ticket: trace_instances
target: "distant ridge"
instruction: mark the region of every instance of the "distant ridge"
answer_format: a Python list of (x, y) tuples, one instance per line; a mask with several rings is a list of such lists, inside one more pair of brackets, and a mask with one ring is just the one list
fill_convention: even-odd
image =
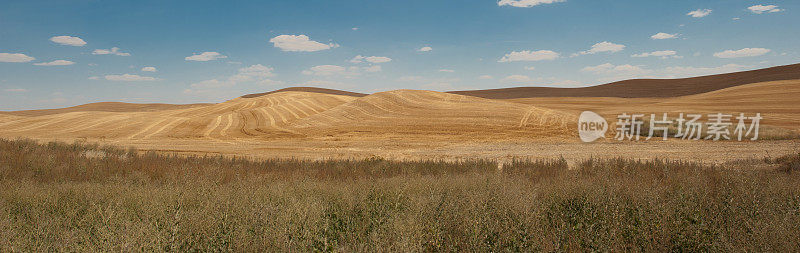
[(292, 91), (307, 92), (327, 94), (336, 95), (341, 95), (357, 97), (363, 97), (369, 95), (367, 94), (338, 90), (322, 88), (312, 87), (288, 87), (290, 88), (285, 88), (273, 91), (263, 93), (249, 94), (240, 97), (245, 98), (253, 98), (275, 93)]
[(675, 79), (636, 79), (620, 81), (596, 86), (576, 88), (528, 87), (522, 87), (495, 89), (460, 91), (449, 91), (449, 93), (493, 99), (506, 99), (540, 97), (609, 97), (632, 98), (663, 97), (674, 97), (698, 94), (746, 84), (771, 81), (800, 79), (800, 63), (755, 70), (689, 78)]
[(196, 107), (205, 106), (211, 104), (168, 104), (156, 103), (142, 104), (118, 102), (98, 102), (69, 107), (65, 108), (55, 109), (25, 110), (21, 111), (7, 111), (0, 112), (2, 114), (20, 116), (40, 116), (49, 115), (72, 112), (94, 111), (101, 112), (132, 112), (155, 111), (181, 109), (186, 109)]

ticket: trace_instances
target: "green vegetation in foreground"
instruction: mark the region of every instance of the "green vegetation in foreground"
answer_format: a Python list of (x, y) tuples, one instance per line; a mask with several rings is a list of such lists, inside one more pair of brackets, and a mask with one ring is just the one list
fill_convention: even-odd
[(517, 161), (504, 165), (500, 172), (492, 161), (443, 162), (439, 161), (400, 162), (377, 159), (332, 161), (274, 160), (256, 161), (218, 157), (181, 157), (92, 145), (0, 140), (0, 251), (442, 251), (799, 251), (800, 243), (800, 155), (710, 167), (678, 161), (588, 160), (569, 169), (565, 161)]

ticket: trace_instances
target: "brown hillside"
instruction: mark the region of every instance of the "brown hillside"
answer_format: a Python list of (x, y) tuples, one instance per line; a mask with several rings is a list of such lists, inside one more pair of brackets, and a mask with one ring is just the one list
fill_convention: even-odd
[(522, 87), (482, 90), (460, 91), (450, 91), (449, 93), (496, 99), (508, 99), (538, 97), (609, 97), (632, 98), (663, 97), (674, 97), (698, 94), (746, 84), (781, 80), (800, 79), (800, 64), (793, 64), (762, 69), (724, 74), (678, 79), (636, 79), (620, 81), (596, 86), (576, 88)]

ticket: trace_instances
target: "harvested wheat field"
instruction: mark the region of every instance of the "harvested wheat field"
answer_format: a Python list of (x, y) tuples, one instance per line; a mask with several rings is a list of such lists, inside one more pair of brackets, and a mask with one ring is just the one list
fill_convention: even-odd
[[(800, 143), (795, 138), (800, 120), (800, 108), (792, 102), (800, 93), (800, 80), (785, 80), (742, 85), (700, 94), (670, 98), (560, 98), (556, 97), (503, 99), (490, 99), (432, 91), (398, 90), (362, 96), (356, 93), (303, 91), (293, 90), (245, 96), (217, 104), (175, 105), (141, 105), (117, 103), (101, 103), (64, 109), (0, 113), (0, 137), (9, 138), (23, 137), (43, 140), (84, 141), (135, 147), (145, 150), (185, 153), (208, 153), (267, 158), (274, 157), (321, 158), (352, 158), (377, 156), (394, 159), (460, 159), (473, 158), (496, 159), (569, 157), (574, 160), (598, 157), (668, 158), (718, 162), (758, 157), (767, 154), (784, 154), (798, 150)], [(597, 111), (612, 123), (615, 115), (623, 113), (713, 113), (762, 113), (765, 140), (755, 142), (663, 141), (619, 142), (606, 139), (592, 144), (580, 143), (576, 136), (577, 116), (583, 110)]]
[[(595, 157), (667, 158), (709, 162), (723, 162), (800, 151), (800, 108), (795, 101), (800, 95), (800, 79), (772, 80), (795, 77), (799, 64), (766, 69), (703, 77), (674, 80), (675, 86), (663, 86), (668, 80), (632, 80), (586, 88), (572, 89), (522, 89), (452, 92), (447, 93), (421, 90), (398, 90), (369, 94), (308, 87), (296, 87), (238, 97), (222, 103), (179, 105), (157, 104), (98, 103), (60, 109), (7, 112), (0, 113), (0, 137), (68, 141), (76, 140), (135, 147), (139, 149), (190, 154), (220, 154), (262, 158), (304, 158), (308, 159), (380, 157), (403, 160), (434, 159), (456, 160), (474, 158), (504, 160), (519, 158), (557, 158), (565, 155), (572, 162)], [(679, 113), (718, 113), (762, 115), (760, 141), (690, 141), (674, 139), (630, 142), (613, 140), (616, 116), (623, 113), (669, 113), (673, 118)], [(577, 137), (577, 115), (586, 110), (597, 112), (609, 121), (610, 125), (606, 138), (593, 143), (581, 143)], [(631, 90), (631, 85), (663, 87), (659, 97), (604, 97), (618, 90)], [(581, 95), (574, 97), (555, 97), (561, 93)], [(593, 89), (600, 89), (595, 97), (590, 97)]]
[(604, 97), (544, 97), (509, 99), (508, 101), (541, 106), (575, 113), (585, 110), (592, 110), (610, 118), (623, 113), (702, 113), (725, 113), (732, 114), (745, 113), (749, 115), (760, 113), (764, 116), (762, 124), (794, 130), (800, 130), (800, 106), (796, 103), (800, 95), (800, 79), (775, 81), (755, 83), (732, 87), (699, 94), (668, 98), (626, 98)]

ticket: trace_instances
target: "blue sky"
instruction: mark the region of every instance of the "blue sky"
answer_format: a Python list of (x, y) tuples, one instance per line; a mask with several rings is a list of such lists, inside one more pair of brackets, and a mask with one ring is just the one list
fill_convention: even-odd
[(357, 1), (71, 1), (4, 0), (0, 4), (0, 110), (51, 108), (104, 101), (176, 103), (219, 102), (242, 95), (293, 86), (315, 86), (370, 93), (395, 89), (457, 90), (528, 86), (581, 87), (632, 78), (675, 78), (738, 71), (800, 62), (800, 5), (799, 1), (627, 1), (583, 0)]

